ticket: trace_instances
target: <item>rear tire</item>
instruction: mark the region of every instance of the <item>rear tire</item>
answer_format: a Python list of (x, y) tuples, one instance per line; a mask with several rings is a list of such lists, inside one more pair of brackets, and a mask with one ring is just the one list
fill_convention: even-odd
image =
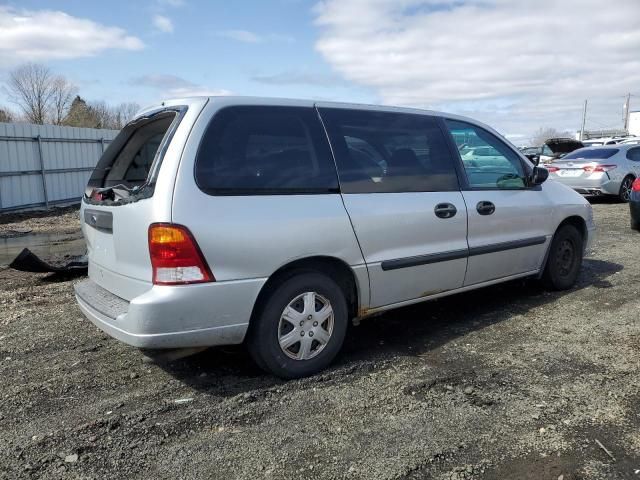
[(348, 311), (346, 298), (341, 288), (331, 279), (323, 274), (310, 272), (297, 274), (285, 280), (272, 291), (253, 319), (247, 338), (247, 346), (250, 354), (259, 367), (281, 378), (290, 379), (304, 377), (319, 372), (328, 366), (342, 347), (348, 324)]
[(553, 290), (566, 290), (570, 288), (575, 284), (581, 267), (583, 256), (583, 246), (584, 242), (581, 234), (573, 225), (563, 225), (555, 233), (551, 243), (549, 253), (542, 278), (544, 286)]
[(632, 229), (638, 231), (640, 231), (640, 221), (636, 220), (632, 217), (630, 221), (631, 230)]
[(629, 201), (631, 191), (634, 180), (633, 176), (627, 176), (622, 181), (618, 197), (621, 202), (628, 203)]

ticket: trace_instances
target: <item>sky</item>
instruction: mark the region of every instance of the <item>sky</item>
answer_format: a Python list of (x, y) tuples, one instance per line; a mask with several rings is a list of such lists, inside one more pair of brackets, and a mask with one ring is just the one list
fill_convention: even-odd
[(246, 95), (317, 99), (419, 107), (467, 115), (489, 124), (516, 143), (524, 145), (539, 127), (575, 131), (580, 128), (584, 100), (588, 98), (587, 129), (622, 127), (623, 96), (631, 92), (631, 110), (640, 110), (640, 0), (237, 0), (233, 2), (213, 0), (149, 0), (96, 2), (83, 0), (49, 1), (0, 2), (0, 105), (13, 108), (4, 85), (10, 71), (25, 62), (43, 63), (77, 85), (82, 98), (112, 103), (133, 102), (148, 106), (167, 98), (194, 95)]

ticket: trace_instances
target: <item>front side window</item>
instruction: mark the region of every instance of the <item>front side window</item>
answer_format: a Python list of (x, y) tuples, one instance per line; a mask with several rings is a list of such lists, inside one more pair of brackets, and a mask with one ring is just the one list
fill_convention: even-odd
[(500, 189), (521, 189), (526, 187), (526, 178), (523, 163), (517, 154), (496, 136), (481, 128), (465, 122), (447, 119), (445, 122), (457, 146), (469, 183), (470, 187), (475, 188)]
[(435, 119), (422, 115), (346, 109), (322, 108), (320, 112), (326, 127), (336, 160), (341, 189), (345, 193), (454, 191), (459, 189), (455, 168), (444, 136)]
[(260, 194), (319, 193), (336, 192), (338, 187), (335, 167), (320, 124), (314, 109), (300, 107), (242, 106), (224, 108), (214, 116), (203, 137), (196, 157), (195, 176), (197, 184), (203, 191), (213, 194)]

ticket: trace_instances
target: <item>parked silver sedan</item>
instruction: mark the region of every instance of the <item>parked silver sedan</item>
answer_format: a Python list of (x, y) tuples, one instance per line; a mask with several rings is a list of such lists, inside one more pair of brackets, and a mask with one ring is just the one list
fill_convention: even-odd
[(547, 166), (551, 178), (564, 184), (584, 195), (609, 195), (618, 196), (621, 201), (628, 202), (633, 181), (640, 176), (640, 145), (628, 144), (619, 144), (584, 148), (575, 151)]

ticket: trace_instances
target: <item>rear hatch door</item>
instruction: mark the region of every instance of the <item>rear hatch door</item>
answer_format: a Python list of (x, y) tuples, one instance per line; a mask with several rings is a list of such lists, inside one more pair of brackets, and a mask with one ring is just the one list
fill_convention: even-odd
[(171, 209), (173, 186), (181, 154), (193, 122), (206, 103), (206, 99), (191, 99), (166, 104), (159, 108), (150, 110), (140, 115), (124, 128), (105, 152), (93, 173), (86, 189), (81, 211), (82, 228), (87, 243), (89, 264), (89, 276), (96, 283), (119, 297), (130, 300), (150, 289), (152, 285), (152, 270), (148, 248), (148, 227), (153, 222), (171, 222)]

